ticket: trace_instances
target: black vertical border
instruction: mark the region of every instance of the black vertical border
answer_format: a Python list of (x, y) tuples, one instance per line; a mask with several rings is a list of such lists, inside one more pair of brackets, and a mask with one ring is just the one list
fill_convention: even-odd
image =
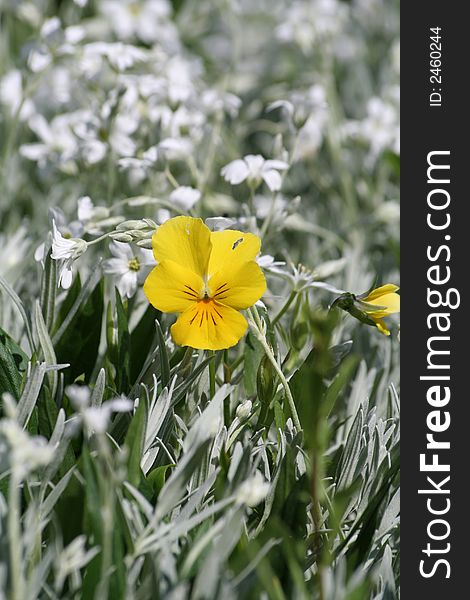
[[(470, 219), (468, 215), (470, 202), (467, 180), (470, 171), (469, 132), (468, 114), (470, 107), (466, 92), (470, 75), (468, 42), (470, 31), (464, 12), (467, 3), (429, 0), (425, 2), (402, 2), (401, 9), (401, 237), (402, 259), (401, 285), (403, 298), (401, 320), (401, 419), (402, 425), (401, 462), (401, 586), (403, 600), (419, 598), (446, 600), (469, 598), (470, 561), (467, 540), (470, 536), (470, 396), (466, 377), (470, 377), (470, 320), (468, 316)], [(456, 287), (460, 292), (462, 305), (457, 309), (448, 311), (452, 320), (450, 331), (451, 399), (447, 408), (451, 416), (451, 427), (438, 438), (450, 441), (451, 449), (440, 453), (442, 462), (446, 455), (450, 462), (450, 511), (442, 517), (448, 520), (451, 530), (449, 538), (440, 542), (429, 540), (426, 527), (433, 517), (427, 512), (426, 495), (419, 495), (417, 490), (426, 487), (426, 474), (419, 472), (419, 454), (425, 451), (427, 427), (426, 416), (432, 408), (426, 402), (426, 391), (429, 384), (418, 379), (426, 372), (427, 340), (431, 333), (425, 320), (432, 309), (427, 306), (427, 246), (444, 243), (444, 232), (433, 232), (427, 225), (427, 154), (434, 150), (450, 150), (450, 160), (451, 226), (445, 233), (449, 235), (451, 279), (447, 287)], [(442, 59), (442, 85), (431, 85), (430, 80), (430, 27), (441, 27)], [(419, 572), (420, 561), (426, 559), (427, 570), (433, 562), (422, 551), (429, 541), (438, 549), (450, 544), (449, 553), (432, 555), (435, 559), (444, 558), (450, 562), (450, 579), (445, 577), (447, 569), (441, 564), (434, 576), (426, 579)], [(442, 87), (442, 107), (429, 107), (429, 95), (433, 87)], [(436, 473), (435, 480), (440, 481), (445, 473)]]

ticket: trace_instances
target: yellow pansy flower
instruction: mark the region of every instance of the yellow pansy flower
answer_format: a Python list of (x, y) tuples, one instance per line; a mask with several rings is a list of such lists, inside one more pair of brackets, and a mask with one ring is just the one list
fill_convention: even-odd
[(389, 336), (390, 332), (382, 318), (400, 311), (400, 296), (396, 293), (400, 288), (393, 284), (386, 284), (369, 292), (365, 295), (358, 296), (359, 304), (358, 308), (367, 314), (374, 322), (379, 331), (385, 335)]
[(248, 325), (246, 319), (239, 311), (248, 308), (261, 298), (266, 289), (266, 282), (263, 274), (255, 259), (260, 250), (261, 241), (256, 235), (233, 230), (211, 232), (201, 219), (183, 216), (179, 216), (168, 220), (157, 229), (152, 239), (153, 254), (158, 264), (149, 275), (144, 284), (144, 291), (150, 303), (160, 311), (180, 314), (170, 329), (175, 344), (201, 349), (216, 350), (228, 348), (235, 345), (245, 333)]
[(382, 286), (360, 295), (355, 295), (349, 292), (345, 292), (333, 302), (332, 307), (338, 307), (348, 312), (353, 316), (365, 324), (377, 327), (382, 334), (389, 336), (390, 333), (383, 319), (385, 317), (400, 311), (400, 296), (396, 293), (400, 288), (393, 284), (386, 284)]

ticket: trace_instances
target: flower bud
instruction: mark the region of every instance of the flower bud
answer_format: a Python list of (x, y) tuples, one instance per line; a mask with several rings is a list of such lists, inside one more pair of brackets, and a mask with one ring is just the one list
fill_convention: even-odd
[(147, 249), (152, 249), (152, 240), (150, 239), (141, 239), (136, 242), (136, 245), (142, 248)]
[(252, 403), (249, 399), (238, 406), (236, 410), (236, 417), (242, 422), (246, 420), (250, 417), (252, 409)]
[(145, 220), (128, 220), (119, 224), (116, 228), (119, 231), (124, 231), (144, 229), (148, 226), (147, 225), (144, 221)]
[(127, 233), (116, 232), (112, 232), (111, 234), (110, 232), (110, 237), (114, 240), (120, 242), (128, 243), (132, 242), (132, 236)]
[(271, 402), (274, 391), (274, 376), (272, 364), (266, 355), (261, 359), (257, 374), (257, 391), (258, 397), (262, 403), (267, 403)]

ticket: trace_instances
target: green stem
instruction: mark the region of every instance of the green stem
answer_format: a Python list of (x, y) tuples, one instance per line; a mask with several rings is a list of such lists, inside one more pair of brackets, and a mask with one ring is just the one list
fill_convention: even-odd
[(251, 316), (249, 320), (249, 324), (258, 340), (262, 345), (267, 356), (274, 368), (278, 376), (285, 391), (286, 396), (296, 430), (301, 432), (302, 428), (295, 404), (293, 396), (286, 378), (281, 368), (277, 362), (272, 350), (269, 345), (263, 332), (262, 324), (256, 308), (252, 307), (249, 311)]
[(319, 497), (321, 484), (320, 467), (318, 458), (317, 449), (315, 449), (312, 459), (311, 486), (311, 499), (312, 497), (311, 513), (314, 527), (315, 539), (314, 543), (317, 556), (317, 569), (319, 588), (319, 600), (325, 600), (325, 572), (324, 568), (321, 535), (320, 531), (321, 527), (321, 506)]
[(287, 311), (296, 297), (298, 292), (294, 289), (289, 296), (286, 302), (275, 317), (273, 318), (272, 323), (273, 326), (278, 322)]
[(89, 241), (87, 241), (87, 246), (93, 245), (98, 243), (109, 237), (110, 233), (106, 233), (93, 240)]
[(209, 363), (209, 369), (210, 389), (210, 396), (212, 399), (215, 395), (216, 383), (216, 374), (215, 355), (215, 351), (211, 350), (213, 351), (209, 351), (209, 355), (213, 357), (211, 361)]
[(15, 472), (15, 468), (13, 468), (9, 484), (9, 496), (8, 527), (11, 574), (11, 600), (24, 600), (23, 587), (21, 551), (21, 541), (22, 543), (20, 520), (20, 481)]
[(104, 461), (105, 477), (99, 479), (99, 484), (102, 507), (101, 515), (102, 521), (102, 545), (101, 560), (100, 581), (98, 589), (98, 593), (99, 597), (108, 598), (110, 572), (112, 567), (113, 541), (114, 530), (113, 526), (114, 518), (114, 504), (111, 457), (106, 439), (101, 434), (98, 438), (99, 452)]
[(179, 183), (178, 182), (173, 175), (168, 165), (167, 165), (164, 172), (166, 177), (170, 183), (174, 188), (178, 188), (179, 187)]

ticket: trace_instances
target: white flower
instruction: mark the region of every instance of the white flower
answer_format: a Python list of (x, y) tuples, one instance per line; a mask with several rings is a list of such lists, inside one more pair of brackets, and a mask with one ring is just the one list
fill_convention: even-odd
[(190, 156), (193, 151), (193, 144), (190, 138), (185, 137), (177, 138), (172, 136), (161, 141), (158, 145), (158, 149), (166, 160), (170, 161), (179, 159), (183, 160)]
[(184, 211), (189, 211), (200, 198), (202, 193), (198, 190), (191, 187), (185, 186), (181, 186), (172, 191), (169, 198), (170, 202), (176, 206)]
[(398, 114), (394, 107), (378, 98), (373, 98), (368, 101), (367, 109), (368, 115), (362, 122), (360, 129), (360, 134), (370, 142), (372, 155), (377, 157), (384, 149), (393, 147), (398, 136)]
[(82, 119), (74, 128), (74, 133), (79, 137), (83, 159), (89, 164), (95, 164), (103, 160), (110, 148), (119, 157), (135, 155), (136, 145), (131, 136), (139, 126), (139, 118), (137, 112), (133, 110), (118, 113), (113, 117), (111, 116), (115, 107), (115, 98), (104, 103), (98, 115), (89, 110), (82, 113)]
[(279, 268), (285, 267), (286, 263), (283, 261), (276, 261), (272, 255), (260, 255), (256, 260), (259, 266), (264, 269), (269, 271), (285, 273)]
[(242, 483), (237, 492), (237, 500), (240, 504), (244, 504), (250, 507), (256, 506), (265, 499), (269, 491), (270, 486), (269, 482), (265, 480), (261, 473), (258, 470), (255, 475)]
[(90, 390), (87, 386), (81, 385), (73, 384), (66, 387), (66, 392), (73, 406), (76, 410), (80, 410), (87, 407), (90, 402), (91, 394)]
[(214, 89), (207, 89), (202, 92), (201, 99), (202, 104), (205, 109), (207, 114), (210, 114), (225, 111), (231, 118), (235, 118), (237, 116), (242, 103), (241, 99), (236, 95), (229, 93), (224, 93)]
[(124, 71), (132, 67), (135, 63), (144, 61), (146, 57), (145, 52), (141, 49), (131, 45), (120, 42), (111, 43), (101, 42), (93, 42), (83, 46), (83, 57), (84, 65), (91, 64), (98, 64), (99, 58), (106, 57), (110, 64), (119, 71)]
[(162, 154), (157, 146), (152, 146), (142, 153), (142, 157), (126, 157), (120, 158), (117, 162), (119, 168), (127, 172), (131, 185), (137, 185), (147, 178), (148, 174), (155, 166), (155, 164)]
[(10, 468), (16, 473), (18, 478), (22, 480), (31, 472), (48, 464), (53, 458), (56, 450), (51, 446), (47, 444), (47, 440), (39, 436), (31, 436), (19, 426), (15, 419), (11, 418), (5, 418), (0, 421), (0, 465), (4, 466), (8, 462)]
[(288, 3), (284, 14), (280, 20), (280, 24), (276, 30), (277, 38), (284, 42), (295, 43), (306, 53), (310, 52), (318, 42), (337, 38), (342, 32), (342, 28), (347, 21), (348, 9), (343, 3), (336, 0), (312, 0), (308, 2), (295, 1)]
[[(55, 573), (55, 591), (60, 593), (67, 578), (71, 576), (79, 579), (81, 570), (99, 553), (100, 548), (96, 546), (87, 551), (88, 540), (86, 535), (80, 535), (72, 540), (69, 545), (57, 552), (56, 561), (54, 565)], [(78, 4), (79, 0), (74, 0)]]
[(10, 114), (13, 118), (19, 109), (19, 120), (26, 120), (34, 113), (34, 105), (32, 101), (24, 98), (22, 79), (21, 74), (19, 70), (11, 70), (6, 73), (0, 81), (0, 102), (9, 108)]
[(158, 42), (166, 47), (176, 49), (178, 45), (178, 38), (175, 26), (171, 21), (171, 4), (166, 0), (143, 0), (139, 2), (132, 0), (105, 0), (101, 5), (101, 9), (110, 22), (118, 38), (123, 40), (127, 40), (137, 37), (147, 44)]
[(317, 84), (312, 86), (305, 91), (293, 91), (288, 100), (279, 100), (270, 104), (267, 109), (269, 111), (279, 108), (283, 109), (293, 121), (296, 127), (302, 127), (310, 116), (316, 116), (317, 119), (326, 112), (327, 108), (326, 94), (323, 86)]
[(110, 248), (113, 257), (103, 262), (104, 272), (112, 275), (116, 286), (119, 292), (122, 297), (131, 298), (136, 292), (138, 284), (141, 284), (147, 275), (151, 266), (155, 265), (152, 251), (143, 248), (135, 247), (123, 242), (111, 241)]
[(255, 188), (259, 186), (262, 180), (266, 183), (271, 191), (276, 191), (280, 189), (282, 184), (282, 178), (280, 172), (286, 170), (289, 166), (286, 162), (278, 160), (266, 160), (260, 155), (247, 155), (242, 159), (237, 159), (231, 162), (221, 169), (221, 173), (225, 180), (233, 185), (237, 185), (246, 180)]
[(361, 121), (348, 121), (343, 125), (342, 130), (343, 135), (364, 140), (370, 144), (370, 154), (368, 158), (369, 163), (373, 164), (383, 151), (389, 149), (395, 152), (399, 153), (399, 118), (397, 108), (389, 102), (386, 102), (376, 97), (372, 97), (367, 104), (367, 116)]
[(40, 143), (25, 144), (20, 147), (20, 154), (26, 158), (37, 162), (39, 167), (44, 168), (48, 162), (54, 165), (66, 172), (73, 172), (76, 168), (73, 162), (77, 156), (78, 147), (78, 143), (75, 135), (73, 129), (76, 123), (82, 119), (82, 112), (78, 111), (74, 113), (62, 114), (55, 117), (49, 122), (40, 114), (33, 115), (29, 121), (29, 126), (40, 139)]
[(113, 412), (127, 412), (133, 409), (133, 402), (124, 396), (121, 396), (105, 402), (99, 406), (90, 406), (91, 394), (89, 387), (72, 384), (66, 387), (66, 392), (69, 397), (72, 404), (79, 415), (77, 419), (77, 424), (82, 422), (89, 434), (96, 433), (104, 433), (108, 427), (111, 416)]
[(133, 409), (133, 404), (131, 400), (123, 397), (108, 401), (99, 406), (92, 406), (88, 407), (82, 411), (82, 416), (83, 422), (90, 433), (104, 433), (107, 429), (111, 416), (113, 412), (127, 412)]
[(52, 249), (51, 258), (59, 262), (59, 285), (64, 289), (68, 289), (72, 283), (73, 271), (73, 262), (87, 250), (87, 243), (83, 240), (79, 238), (66, 238), (61, 234), (56, 225), (55, 220), (52, 221), (53, 231)]

